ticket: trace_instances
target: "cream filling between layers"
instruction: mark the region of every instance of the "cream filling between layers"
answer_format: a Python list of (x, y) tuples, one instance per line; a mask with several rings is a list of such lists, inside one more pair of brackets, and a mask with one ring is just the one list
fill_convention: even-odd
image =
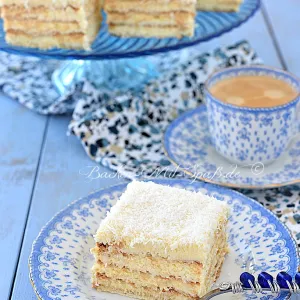
[(119, 268), (111, 265), (107, 266), (103, 264), (97, 264), (93, 267), (92, 271), (94, 275), (93, 282), (95, 285), (100, 284), (101, 286), (101, 277), (105, 276), (113, 280), (114, 279), (120, 280), (133, 283), (138, 287), (145, 287), (156, 290), (157, 289), (163, 290), (167, 290), (171, 287), (176, 287), (176, 291), (191, 296), (195, 295), (196, 297), (199, 287), (199, 283), (191, 283), (185, 282), (179, 279), (173, 278), (166, 278), (158, 276), (153, 276), (152, 274), (132, 271), (126, 268)]
[(111, 253), (98, 251), (95, 247), (92, 251), (97, 261), (101, 262), (105, 265), (112, 265), (116, 266), (120, 268), (127, 268), (133, 271), (142, 272), (148, 272), (155, 276), (161, 276), (167, 278), (171, 276), (175, 276), (185, 281), (195, 282), (199, 282), (200, 276), (202, 270), (202, 266), (200, 263), (196, 262), (172, 261), (160, 258), (150, 256), (142, 257), (135, 255), (131, 255), (119, 253)]
[(99, 261), (105, 265), (113, 265), (122, 268), (127, 268), (132, 271), (143, 272), (147, 272), (155, 276), (159, 276), (167, 278), (171, 276), (172, 277), (179, 278), (187, 282), (204, 282), (205, 279), (212, 266), (214, 266), (214, 260), (217, 255), (218, 251), (227, 251), (227, 236), (225, 231), (221, 231), (216, 239), (216, 242), (211, 250), (210, 255), (205, 262), (204, 267), (200, 262), (194, 261), (190, 261), (172, 260), (159, 257), (155, 257), (150, 255), (140, 255), (124, 253), (125, 250), (116, 246), (108, 246), (97, 244), (97, 246), (91, 250), (96, 260)]
[[(144, 299), (176, 299), (180, 300), (185, 299), (198, 299), (206, 293), (210, 289), (207, 287), (200, 292), (193, 294), (178, 291), (179, 286), (177, 282), (173, 288), (170, 281), (166, 287), (163, 286), (157, 287), (151, 287), (140, 284), (139, 281), (132, 282), (130, 278), (126, 278), (125, 280), (119, 279), (112, 277), (108, 277), (104, 274), (100, 274), (96, 272), (92, 276), (93, 287), (100, 291), (104, 291), (121, 294), (137, 298)], [(219, 276), (224, 259), (224, 258), (220, 257), (220, 259), (216, 266), (210, 281), (212, 283), (216, 281)], [(188, 284), (183, 282), (181, 283), (186, 286)], [(148, 284), (148, 281), (145, 282)], [(120, 268), (120, 272), (122, 272)]]
[[(112, 244), (114, 246), (113, 250), (118, 247), (121, 252), (128, 254), (135, 254), (141, 256), (145, 256), (150, 253), (154, 257), (166, 258), (172, 260), (191, 261), (206, 262), (216, 241), (222, 236), (226, 236), (227, 220), (225, 216), (217, 220), (218, 228), (213, 232), (208, 240), (210, 241), (208, 244), (184, 243), (174, 245), (164, 240), (161, 240), (155, 243), (148, 242), (144, 243), (137, 241), (134, 236), (123, 236), (113, 235), (112, 232), (98, 232), (95, 237), (95, 241), (101, 244), (108, 245), (108, 251)], [(167, 29), (172, 27), (160, 27)], [(147, 29), (152, 27), (143, 27)], [(127, 26), (119, 26), (121, 28)]]
[(76, 22), (45, 22), (37, 20), (33, 20), (29, 19), (25, 20), (16, 20), (6, 19), (4, 23), (6, 33), (5, 38), (8, 43), (19, 46), (30, 47), (35, 47), (43, 49), (58, 48), (90, 49), (90, 45), (98, 33), (101, 22), (101, 16), (97, 6), (94, 11), (81, 25)]
[(36, 36), (27, 34), (21, 31), (9, 30), (6, 33), (5, 38), (8, 43), (18, 46), (40, 48), (40, 49), (61, 48), (83, 49), (90, 50), (90, 45), (95, 38), (99, 30), (100, 22), (96, 22), (92, 23), (89, 23), (89, 26), (85, 33), (75, 33), (67, 34), (53, 33), (51, 36), (41, 35)]
[(138, 287), (145, 287), (150, 288), (156, 290), (167, 290), (171, 288), (175, 290), (180, 293), (193, 297), (202, 296), (211, 285), (215, 281), (216, 275), (224, 259), (225, 253), (221, 249), (219, 255), (215, 256), (213, 260), (213, 267), (211, 266), (209, 274), (211, 275), (205, 279), (205, 283), (202, 284), (193, 282), (187, 282), (177, 278), (171, 277), (166, 278), (159, 276), (153, 276), (153, 274), (129, 270), (127, 267), (119, 268), (113, 265), (105, 265), (102, 263), (98, 263), (93, 266), (92, 270), (93, 276), (92, 280), (95, 285), (101, 284), (101, 279), (103, 276), (107, 277), (111, 279), (115, 279), (133, 283)]

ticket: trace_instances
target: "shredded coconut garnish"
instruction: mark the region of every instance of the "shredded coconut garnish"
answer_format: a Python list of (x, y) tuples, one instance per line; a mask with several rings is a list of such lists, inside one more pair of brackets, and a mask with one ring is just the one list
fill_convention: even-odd
[(209, 252), (212, 248), (217, 230), (221, 228), (222, 223), (226, 222), (229, 210), (227, 204), (217, 200), (200, 192), (193, 192), (178, 188), (160, 185), (152, 182), (141, 182), (133, 181), (128, 185), (126, 190), (106, 218), (101, 224), (95, 238), (99, 242), (110, 244), (121, 243), (126, 246), (134, 248), (136, 245), (153, 246), (157, 249), (164, 251), (166, 255), (170, 252), (183, 247), (187, 249), (197, 247), (205, 252)]

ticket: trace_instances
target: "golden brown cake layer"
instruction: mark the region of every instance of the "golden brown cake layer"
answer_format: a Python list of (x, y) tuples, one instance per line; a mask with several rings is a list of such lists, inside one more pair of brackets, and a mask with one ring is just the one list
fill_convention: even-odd
[(149, 25), (166, 26), (192, 27), (193, 27), (194, 21), (194, 16), (192, 13), (186, 12), (162, 13), (154, 14), (139, 12), (120, 13), (116, 12), (110, 12), (107, 16), (107, 24), (126, 25), (141, 25), (145, 26)]
[(187, 12), (195, 13), (195, 6), (194, 1), (187, 2), (183, 5), (181, 1), (177, 0), (172, 0), (168, 2), (153, 0), (155, 1), (143, 1), (143, 5), (139, 0), (126, 0), (122, 1), (114, 0), (105, 1), (104, 6), (104, 10), (107, 12), (121, 12), (126, 13), (131, 11), (138, 12), (156, 13), (186, 11)]

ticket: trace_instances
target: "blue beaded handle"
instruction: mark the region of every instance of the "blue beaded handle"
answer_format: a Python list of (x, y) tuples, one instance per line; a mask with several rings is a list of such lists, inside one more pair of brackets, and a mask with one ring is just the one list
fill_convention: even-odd
[(256, 281), (254, 276), (246, 271), (240, 275), (240, 282), (231, 283), (229, 282), (222, 282), (219, 287), (211, 291), (200, 299), (207, 300), (212, 298), (218, 295), (231, 292), (234, 294), (239, 293), (243, 293), (246, 291), (251, 291), (256, 294), (264, 292), (270, 292), (276, 294), (283, 292), (289, 292), (292, 294), (300, 294), (300, 272), (297, 273), (294, 278), (286, 272), (282, 272), (278, 273), (275, 280), (272, 275), (268, 274), (267, 272), (263, 272), (259, 274)]

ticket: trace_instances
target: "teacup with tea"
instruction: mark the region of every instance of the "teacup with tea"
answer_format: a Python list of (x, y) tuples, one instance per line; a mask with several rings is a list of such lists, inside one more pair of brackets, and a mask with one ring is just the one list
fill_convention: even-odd
[(244, 66), (225, 69), (214, 73), (207, 81), (205, 87), (205, 98), (207, 106), (209, 127), (213, 143), (217, 151), (222, 155), (231, 161), (240, 164), (251, 164), (259, 162), (266, 164), (271, 162), (278, 158), (287, 148), (291, 139), (295, 136), (299, 123), (298, 115), (300, 99), (299, 95), (300, 89), (300, 82), (296, 77), (284, 71), (264, 66)]

